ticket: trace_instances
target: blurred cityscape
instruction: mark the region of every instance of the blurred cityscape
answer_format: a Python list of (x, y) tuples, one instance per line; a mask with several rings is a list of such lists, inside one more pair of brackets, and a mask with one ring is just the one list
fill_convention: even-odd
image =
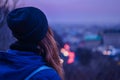
[(108, 46), (112, 46), (116, 48), (120, 48), (120, 25), (111, 25), (113, 26), (107, 25), (90, 25), (92, 26), (86, 25), (80, 25), (74, 24), (70, 25), (72, 24), (67, 25), (61, 24), (63, 25), (59, 24), (54, 24), (56, 25), (51, 25), (51, 26), (53, 29), (61, 38), (64, 43), (69, 43), (71, 46), (73, 50), (78, 46), (89, 48), (93, 49), (97, 47), (103, 46), (108, 47)]
[[(120, 70), (118, 69), (114, 70), (116, 66), (119, 67), (120, 67), (120, 25), (88, 25), (70, 24), (52, 24), (51, 26), (55, 33), (55, 37), (59, 44), (60, 51), (62, 59), (64, 66), (66, 80), (116, 80), (120, 80), (120, 78), (118, 79), (118, 77), (115, 78), (116, 75), (118, 75)], [(111, 75), (109, 71), (111, 71), (111, 69), (113, 69), (112, 73), (114, 73), (115, 77), (114, 75), (111, 79), (110, 75)], [(107, 71), (106, 72), (106, 73), (103, 72)], [(106, 79), (105, 78), (106, 76)]]

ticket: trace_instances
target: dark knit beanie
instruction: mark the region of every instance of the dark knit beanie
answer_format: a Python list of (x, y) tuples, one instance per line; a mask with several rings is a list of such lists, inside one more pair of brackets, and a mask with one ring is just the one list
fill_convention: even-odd
[(8, 26), (11, 30), (13, 34), (18, 40), (19, 41), (29, 43), (37, 43), (45, 37), (48, 30), (48, 22), (46, 17), (44, 13), (39, 9), (32, 7), (24, 7), (22, 8), (18, 8), (10, 12), (7, 17), (7, 22)]

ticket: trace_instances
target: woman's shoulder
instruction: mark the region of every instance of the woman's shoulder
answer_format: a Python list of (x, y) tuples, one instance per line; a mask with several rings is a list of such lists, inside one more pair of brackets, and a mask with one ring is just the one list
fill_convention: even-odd
[(32, 77), (31, 76), (31, 80), (61, 80), (60, 76), (58, 74), (55, 69), (51, 68), (49, 69), (47, 69), (40, 71), (37, 73)]

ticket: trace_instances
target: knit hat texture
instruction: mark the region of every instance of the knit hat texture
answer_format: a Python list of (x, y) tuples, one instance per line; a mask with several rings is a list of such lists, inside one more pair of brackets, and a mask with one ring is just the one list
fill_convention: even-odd
[(40, 9), (33, 7), (22, 7), (24, 8), (19, 8), (15, 9), (8, 14), (7, 18), (7, 22), (8, 26), (11, 30), (13, 35), (18, 39), (18, 41), (29, 43), (37, 43), (45, 37), (48, 30), (48, 23), (47, 19), (45, 15)]

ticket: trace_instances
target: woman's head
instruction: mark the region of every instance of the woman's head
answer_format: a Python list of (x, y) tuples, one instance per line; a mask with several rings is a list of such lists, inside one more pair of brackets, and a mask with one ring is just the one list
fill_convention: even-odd
[(17, 39), (20, 42), (30, 44), (36, 44), (40, 54), (44, 56), (46, 61), (48, 65), (52, 67), (58, 72), (61, 77), (62, 77), (62, 70), (60, 62), (60, 60), (59, 56), (56, 42), (53, 37), (53, 34), (51, 30), (48, 26), (48, 22), (46, 17), (44, 13), (39, 9), (32, 7), (25, 7), (21, 8), (18, 8), (12, 11), (8, 14), (7, 19), (8, 26), (11, 30), (13, 34)]
[(7, 19), (8, 26), (11, 30), (13, 34), (18, 40), (18, 41), (28, 43), (37, 43), (44, 38), (48, 30), (48, 22), (46, 17), (43, 12), (39, 9), (32, 7), (24, 7), (22, 8), (18, 8), (12, 11), (8, 14)]

